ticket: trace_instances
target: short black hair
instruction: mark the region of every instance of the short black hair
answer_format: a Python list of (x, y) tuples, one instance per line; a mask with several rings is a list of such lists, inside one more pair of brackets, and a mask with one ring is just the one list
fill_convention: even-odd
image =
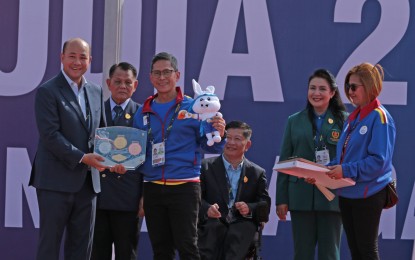
[(243, 135), (247, 140), (251, 140), (250, 139), (252, 135), (252, 128), (246, 123), (242, 121), (235, 120), (226, 124), (225, 130), (232, 129), (242, 129), (243, 131)]
[(116, 69), (119, 68), (125, 71), (127, 71), (131, 70), (133, 74), (134, 77), (137, 78), (137, 69), (131, 64), (127, 62), (119, 62), (121, 63), (117, 63), (113, 65), (112, 65), (109, 71), (109, 77), (111, 78), (113, 75)]
[(151, 65), (151, 71), (153, 70), (153, 66), (157, 61), (161, 60), (165, 60), (170, 61), (172, 68), (173, 66), (174, 71), (178, 71), (178, 63), (176, 57), (169, 53), (165, 52), (160, 52), (153, 57)]

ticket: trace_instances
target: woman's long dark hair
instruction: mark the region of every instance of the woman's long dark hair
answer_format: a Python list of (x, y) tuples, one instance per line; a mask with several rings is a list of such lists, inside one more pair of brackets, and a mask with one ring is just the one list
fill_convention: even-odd
[[(335, 121), (340, 123), (339, 124), (340, 129), (342, 129), (344, 123), (345, 117), (344, 119), (343, 112), (347, 111), (345, 106), (341, 99), (336, 82), (335, 78), (329, 70), (323, 69), (317, 69), (309, 78), (308, 84), (310, 84), (311, 80), (315, 78), (321, 78), (325, 80), (329, 83), (330, 89), (332, 91), (334, 91), (334, 96), (330, 99), (328, 108), (331, 112), (335, 118)], [(307, 97), (307, 106), (308, 114), (310, 121), (313, 125), (314, 130), (315, 129), (314, 116), (314, 111), (313, 107)]]

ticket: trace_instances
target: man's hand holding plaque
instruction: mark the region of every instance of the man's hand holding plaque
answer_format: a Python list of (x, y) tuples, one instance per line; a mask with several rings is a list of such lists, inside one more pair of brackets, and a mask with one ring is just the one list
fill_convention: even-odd
[(124, 174), (128, 171), (127, 170), (122, 164), (118, 164), (112, 167), (110, 167), (110, 172), (114, 172), (120, 174)]

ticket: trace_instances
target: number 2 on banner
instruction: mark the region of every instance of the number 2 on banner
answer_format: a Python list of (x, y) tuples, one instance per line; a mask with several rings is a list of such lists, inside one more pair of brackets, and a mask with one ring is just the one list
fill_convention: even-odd
[[(375, 29), (353, 52), (342, 66), (337, 76), (339, 82), (343, 81), (349, 69), (356, 65), (366, 61), (376, 64), (397, 45), (404, 35), (408, 26), (410, 15), (410, 8), (408, 0), (378, 0), (381, 7), (381, 16), (378, 25)], [(337, 0), (334, 12), (334, 22), (355, 23), (361, 23), (361, 17), (363, 6), (366, 0)], [(383, 104), (407, 105), (407, 82), (399, 82), (385, 81), (383, 90), (380, 97)], [(347, 100), (344, 95), (343, 88), (340, 88), (343, 100)]]

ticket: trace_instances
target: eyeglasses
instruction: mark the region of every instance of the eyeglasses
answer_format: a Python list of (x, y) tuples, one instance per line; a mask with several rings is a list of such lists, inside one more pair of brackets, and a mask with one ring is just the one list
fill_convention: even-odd
[(353, 84), (347, 83), (345, 84), (346, 88), (347, 91), (352, 90), (353, 92), (356, 91), (357, 87), (361, 86), (365, 86), (361, 84)]
[(156, 70), (151, 71), (151, 75), (156, 78), (160, 78), (162, 75), (167, 78), (170, 77), (175, 70), (170, 69), (166, 69), (162, 71)]

